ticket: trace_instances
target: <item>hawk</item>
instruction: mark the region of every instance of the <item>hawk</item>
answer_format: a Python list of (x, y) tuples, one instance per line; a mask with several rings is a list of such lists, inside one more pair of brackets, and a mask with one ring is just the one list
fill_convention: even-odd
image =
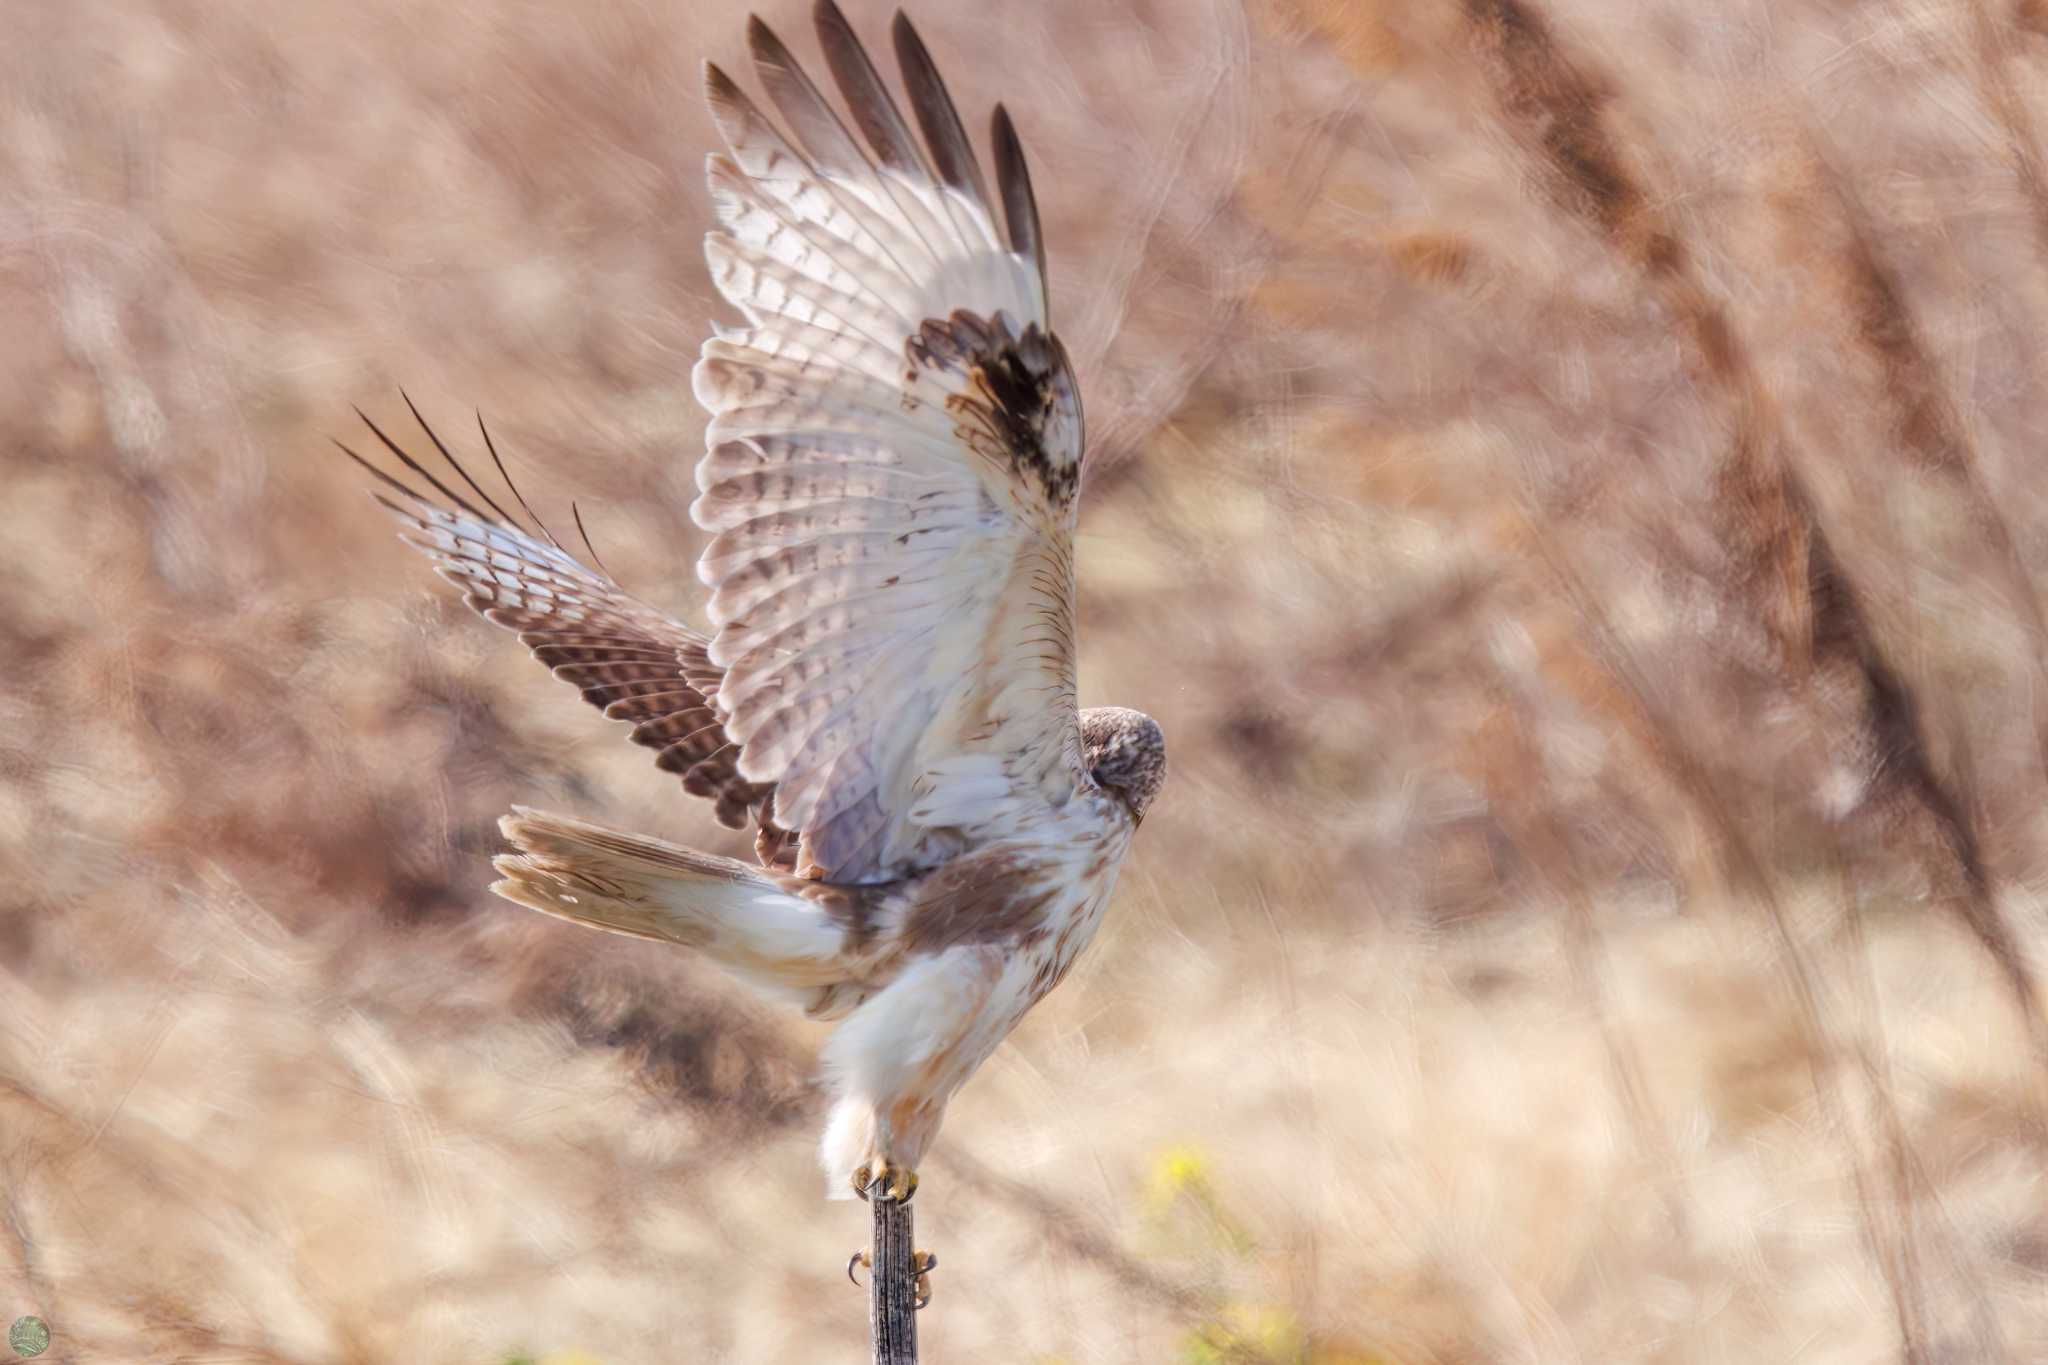
[(443, 469), (438, 473), (363, 418), (407, 476), (376, 469), (378, 496), (470, 604), (616, 721), (732, 828), (756, 827), (757, 866), (563, 816), (516, 807), (500, 826), (517, 851), (497, 858), (499, 896), (587, 926), (693, 948), (748, 983), (837, 1025), (822, 1058), (834, 1098), (821, 1153), (834, 1193), (907, 1201), (950, 1099), (1034, 1004), (1058, 984), (1094, 935), (1127, 850), (1166, 773), (1161, 728), (1136, 710), (1076, 708), (1073, 533), (1084, 450), (1081, 404), (1066, 350), (1049, 326), (1044, 242), (1019, 137), (1001, 105), (992, 112), (993, 191), (926, 47), (899, 13), (893, 41), (919, 138), (832, 0), (819, 0), (815, 27), (851, 127), (764, 22), (749, 20), (750, 53), (780, 129), (716, 65), (706, 65), (706, 99), (728, 151), (707, 159), (718, 224), (704, 244), (712, 281), (746, 321), (705, 341), (692, 380), (710, 419), (691, 517), (711, 537), (698, 562), (710, 632), (685, 625), (623, 591), (588, 548), (577, 558), (535, 518), (481, 434), (522, 518), (485, 492), (412, 408)]

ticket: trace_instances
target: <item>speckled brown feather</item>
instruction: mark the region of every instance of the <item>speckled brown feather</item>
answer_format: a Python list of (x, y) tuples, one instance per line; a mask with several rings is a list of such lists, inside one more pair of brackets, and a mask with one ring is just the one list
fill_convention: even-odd
[(442, 482), (365, 416), (364, 420), (381, 445), (433, 491), (429, 494), (373, 465), (344, 444), (341, 448), (383, 484), (378, 500), (408, 527), (403, 537), (433, 558), (440, 573), (464, 591), (464, 602), (490, 622), (512, 631), (555, 676), (573, 685), (610, 719), (630, 722), (632, 741), (657, 751), (657, 766), (680, 777), (687, 792), (713, 802), (718, 821), (735, 830), (760, 821), (763, 862), (781, 861), (786, 834), (767, 819), (773, 786), (749, 782), (737, 772), (738, 747), (728, 737), (711, 702), (723, 673), (706, 656), (706, 638), (629, 595), (606, 574), (570, 556), (530, 511), (507, 477), (507, 487), (539, 533), (529, 532), (482, 489), (413, 409), (425, 436), (475, 499)]
[[(986, 319), (960, 309), (944, 320), (928, 319), (906, 345), (906, 352), (918, 368), (949, 371), (965, 379), (962, 391), (947, 394), (943, 403), (957, 420), (955, 435), (969, 449), (1002, 469), (1033, 478), (1052, 506), (1063, 508), (1072, 503), (1078, 491), (1080, 467), (1078, 448), (1054, 437), (1047, 427), (1058, 420), (1079, 421), (1079, 392), (1061, 342), (1033, 322), (1020, 332), (1005, 318)], [(916, 393), (916, 369), (907, 376)]]

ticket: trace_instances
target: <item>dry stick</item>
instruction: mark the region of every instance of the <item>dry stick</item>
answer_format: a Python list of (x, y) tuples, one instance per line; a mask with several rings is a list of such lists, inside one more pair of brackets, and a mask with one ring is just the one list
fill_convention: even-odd
[(878, 1196), (872, 1199), (873, 1225), (870, 1290), (870, 1320), (873, 1365), (916, 1365), (916, 1288), (913, 1270), (913, 1215), (908, 1202)]
[[(1896, 274), (1884, 258), (1878, 238), (1851, 180), (1840, 170), (1823, 128), (1809, 128), (1818, 191), (1832, 199), (1850, 234), (1844, 281), (1862, 340), (1883, 368), (1886, 395), (1904, 451), (1957, 486), (2007, 581), (2004, 593), (2029, 636), (2035, 681), (2048, 681), (2048, 621), (2006, 518), (1979, 471), (1979, 457)], [(1932, 762), (1916, 688), (1880, 652), (1859, 605), (1859, 594), (1838, 559), (1830, 566), (1839, 580), (1836, 596), (1865, 675), (1873, 726), (1893, 733), (1894, 777), (1934, 817), (1938, 833), (1959, 864), (1962, 918), (2005, 976), (2019, 1003), (2022, 1023), (2038, 1055), (2048, 1060), (2048, 1042), (2040, 1023), (2040, 993), (2034, 974), (1994, 900), (1989, 870), (1968, 799), (1970, 784), (1965, 775), (1942, 776)], [(2035, 688), (2034, 737), (2041, 762), (2048, 767), (2048, 711)], [(1959, 743), (1954, 765), (1966, 765), (1969, 750)]]
[(1978, 1360), (2009, 1360), (2013, 1357), (1987, 1291), (1988, 1275), (1944, 1207), (1940, 1192), (1914, 1147), (1901, 1115), (1885, 1032), (1881, 1001), (1861, 913), (1854, 904), (1850, 869), (1841, 844), (1834, 845), (1833, 874), (1842, 911), (1837, 920), (1852, 989), (1865, 1016), (1871, 1020), (1874, 1042), (1856, 1042), (1853, 1049), (1877, 1103), (1873, 1106), (1900, 1205), (1900, 1261), (1908, 1273), (1917, 1275), (1918, 1251), (1914, 1238), (1916, 1215), (1934, 1222), (1947, 1242), (1945, 1259), (1950, 1273), (1970, 1287), (1970, 1310)]

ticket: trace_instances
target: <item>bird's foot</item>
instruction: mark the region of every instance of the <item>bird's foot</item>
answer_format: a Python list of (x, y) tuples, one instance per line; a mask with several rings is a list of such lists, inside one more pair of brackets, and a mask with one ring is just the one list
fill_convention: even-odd
[[(914, 1249), (911, 1260), (911, 1272), (914, 1277), (915, 1308), (921, 1310), (931, 1302), (933, 1295), (930, 1274), (938, 1264), (935, 1254)], [(847, 1264), (847, 1276), (858, 1288), (859, 1282), (854, 1273), (855, 1265), (868, 1270), (872, 1268), (872, 1257), (868, 1251), (860, 1250), (852, 1254)]]
[(851, 1181), (855, 1193), (865, 1201), (878, 1198), (904, 1203), (909, 1202), (918, 1187), (918, 1177), (915, 1171), (906, 1166), (890, 1164), (884, 1157), (871, 1165), (862, 1165), (853, 1171)]

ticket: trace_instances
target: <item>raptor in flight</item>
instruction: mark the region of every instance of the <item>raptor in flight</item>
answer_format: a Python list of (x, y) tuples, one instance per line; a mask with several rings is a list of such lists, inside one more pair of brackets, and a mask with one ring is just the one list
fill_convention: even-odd
[(783, 125), (779, 128), (715, 65), (705, 69), (708, 104), (729, 151), (707, 162), (719, 224), (704, 245), (712, 280), (745, 319), (704, 343), (693, 387), (711, 414), (691, 517), (710, 537), (696, 568), (708, 590), (708, 635), (667, 617), (561, 546), (513, 494), (525, 517), (508, 514), (419, 422), (447, 468), (438, 473), (370, 426), (409, 477), (378, 472), (380, 497), (468, 602), (630, 732), (730, 827), (756, 826), (759, 867), (558, 815), (517, 808), (501, 825), (518, 852), (497, 858), (500, 896), (580, 924), (694, 948), (753, 985), (838, 1024), (824, 1052), (835, 1100), (821, 1152), (835, 1191), (907, 1201), (950, 1098), (1092, 939), (1131, 839), (1165, 777), (1162, 731), (1138, 711), (1076, 708), (1073, 533), (1084, 446), (1079, 394), (1064, 347), (1050, 329), (1043, 239), (1019, 137), (1000, 105), (992, 119), (993, 190), (925, 46), (899, 13), (893, 40), (917, 135), (832, 0), (819, 0), (815, 26), (850, 127), (765, 23), (750, 21), (752, 64)]

